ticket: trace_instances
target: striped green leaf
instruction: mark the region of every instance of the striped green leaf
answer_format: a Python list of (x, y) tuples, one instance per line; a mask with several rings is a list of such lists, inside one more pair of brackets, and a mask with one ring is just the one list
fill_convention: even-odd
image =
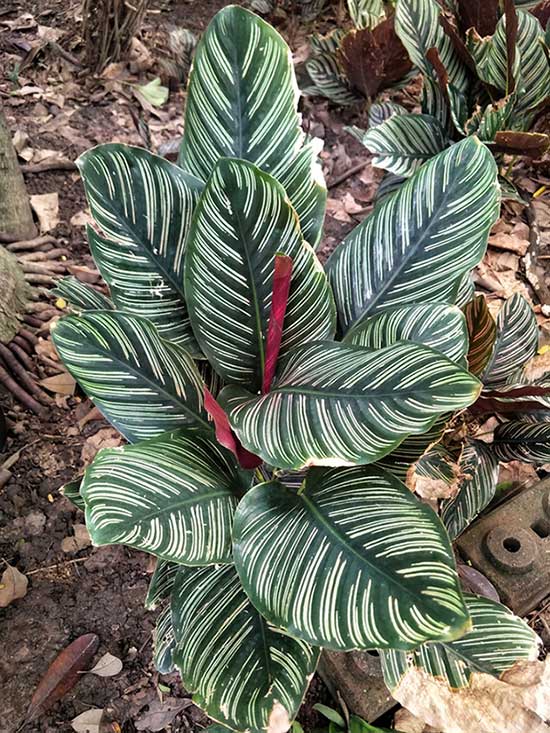
[(306, 643), (292, 638), (267, 623), (247, 599), (233, 566), (210, 566), (202, 568), (181, 568), (176, 578), (171, 598), (172, 618), (176, 640), (175, 661), (186, 689), (193, 693), (193, 700), (214, 719), (234, 729), (256, 733), (268, 730), (287, 730), (298, 709), (318, 660), (319, 652)]
[(440, 59), (448, 74), (450, 83), (458, 90), (462, 92), (468, 89), (469, 83), (467, 70), (455, 49), (451, 40), (440, 23), (441, 7), (436, 0), (397, 0), (395, 25), (397, 33), (408, 52), (412, 62), (417, 67), (427, 76), (435, 78), (433, 68), (427, 58), (427, 53), (432, 47), (438, 50)]
[(168, 561), (191, 565), (231, 562), (231, 530), (238, 494), (244, 491), (244, 475), (240, 472), (232, 454), (220, 447), (210, 434), (202, 435), (198, 431), (186, 429), (177, 431), (121, 448), (101, 450), (86, 471), (81, 491), (86, 505), (86, 524), (94, 545), (125, 544)]
[(185, 245), (193, 211), (203, 186), (202, 182), (160, 157), (140, 148), (118, 144), (106, 144), (94, 148), (82, 155), (78, 161), (92, 215), (106, 237), (100, 236), (89, 226), (87, 232), (93, 257), (104, 279), (110, 287), (111, 297), (116, 308), (151, 320), (157, 327), (161, 336), (185, 347), (193, 354), (200, 354), (189, 324), (183, 290), (183, 269)]
[(374, 203), (376, 206), (387, 197), (396, 192), (407, 179), (403, 177), (397, 176), (391, 173), (386, 172), (379, 185), (375, 195)]
[(419, 435), (413, 435), (409, 436), (402, 441), (396, 449), (375, 463), (375, 465), (385, 469), (405, 483), (412, 464), (416, 463), (429, 447), (441, 438), (446, 425), (449, 420), (449, 415), (444, 415), (436, 419), (433, 424), (426, 432)]
[(307, 60), (306, 67), (308, 75), (313, 83), (313, 87), (308, 87), (307, 94), (322, 96), (341, 106), (349, 106), (359, 103), (362, 98), (351, 89), (338, 64), (336, 53), (323, 52), (315, 54)]
[(373, 155), (373, 165), (382, 168), (400, 176), (410, 177), (425, 163), (448, 146), (449, 141), (438, 120), (431, 116), (420, 114), (396, 114), (386, 121), (368, 130), (361, 141)]
[(85, 511), (85, 503), (81, 494), (82, 476), (81, 476), (76, 479), (62, 486), (59, 490), (62, 495), (71, 502), (74, 506), (83, 511)]
[(64, 318), (52, 327), (52, 338), (63, 363), (85, 392), (110, 422), (131, 442), (153, 437), (169, 430), (188, 425), (210, 428), (202, 415), (202, 382), (192, 359), (184, 349), (161, 338), (150, 321), (124, 313), (112, 311), (97, 311)]
[(174, 662), (175, 640), (170, 604), (168, 605), (158, 614), (154, 636), (153, 661), (156, 668), (161, 674), (170, 674), (175, 668)]
[(268, 395), (256, 396), (235, 385), (227, 386), (220, 395), (232, 425), (243, 445), (273, 466), (296, 469), (309, 465), (333, 465), (364, 464), (376, 461), (391, 451), (409, 434), (420, 434), (428, 430), (439, 414), (470, 405), (479, 393), (480, 383), (467, 372), (438, 352), (411, 342), (401, 342), (376, 352), (359, 346), (332, 342), (318, 342), (294, 350), (283, 363)]
[(457, 482), (458, 468), (455, 457), (447, 447), (441, 443), (436, 443), (425, 452), (411, 469), (407, 478), (407, 485), (423, 498), (434, 499), (449, 495), (449, 490), (454, 490)]
[(535, 315), (530, 305), (521, 295), (516, 293), (505, 302), (498, 315), (497, 322), (496, 341), (490, 358), (480, 378), (487, 388), (503, 387), (519, 368), (536, 354), (538, 346), (538, 328)]
[(371, 30), (386, 17), (384, 0), (347, 0), (348, 10), (354, 26), (358, 29), (366, 28)]
[(482, 374), (488, 363), (494, 348), (496, 337), (496, 325), (487, 305), (486, 298), (482, 294), (463, 306), (467, 324), (469, 339), (469, 346), (468, 357), (469, 371), (477, 376)]
[[(290, 51), (282, 37), (263, 20), (243, 8), (233, 5), (221, 10), (212, 21), (198, 44), (189, 80), (183, 139), (178, 162), (186, 170), (206, 182), (220, 158), (231, 157), (250, 161), (279, 180), (297, 212), (304, 237), (312, 246), (318, 242), (323, 221), (326, 191), (313, 143), (307, 142), (300, 125), (300, 117), (297, 110), (299, 96)], [(297, 167), (302, 174), (296, 177)]]
[(113, 304), (109, 299), (100, 292), (91, 286), (82, 282), (75, 277), (70, 276), (61, 279), (56, 283), (56, 287), (51, 290), (51, 293), (67, 301), (72, 311), (79, 312), (90, 310), (108, 310), (113, 309)]
[[(550, 65), (544, 43), (544, 31), (538, 20), (530, 13), (523, 10), (517, 10), (518, 28), (516, 48), (515, 73), (518, 93), (513, 112), (513, 127), (517, 124), (521, 127), (528, 126), (531, 113), (547, 97), (550, 84)], [(481, 39), (469, 34), (469, 47), (475, 59), (478, 73), (483, 80), (504, 91), (507, 87), (506, 17), (504, 15), (498, 22), (494, 37)]]
[(467, 594), (465, 600), (472, 622), (472, 629), (455, 641), (440, 643), (427, 643), (408, 654), (398, 651), (381, 651), (381, 659), (385, 682), (391, 691), (395, 690), (409, 669), (416, 668), (445, 681), (452, 688), (468, 687), (472, 673), (483, 673), (498, 677), (519, 661), (537, 659), (540, 640), (527, 624), (502, 605), (489, 599)]
[(458, 307), (436, 303), (420, 305), (402, 306), (389, 309), (377, 315), (366, 318), (346, 334), (343, 342), (354, 344), (372, 349), (382, 349), (404, 340), (427, 346), (439, 351), (455, 362), (462, 362), (468, 350), (468, 335), (465, 318)]
[(474, 138), (469, 138), (444, 151), (429, 161), (395, 193), (380, 203), (369, 217), (356, 227), (329, 259), (327, 266), (336, 301), (341, 328), (344, 333), (359, 320), (396, 306), (417, 303), (450, 302), (456, 295), (456, 282), (480, 261), (486, 249), (489, 232), (499, 213), (499, 195), (496, 166), (490, 152)]
[(271, 306), (275, 257), (279, 252), (293, 259), (292, 279), (281, 344), (281, 355), (296, 345), (317, 339), (333, 338), (335, 323), (334, 304), (326, 276), (312, 249), (303, 240), (293, 211), (280, 184), (273, 178), (247, 162), (234, 160), (223, 160), (217, 165), (198, 205), (189, 238), (185, 272), (185, 283), (189, 312), (197, 339), (213, 367), (224, 380), (247, 385), (254, 391), (261, 387), (265, 362), (265, 344)]
[(453, 540), (460, 535), (489, 503), (494, 498), (499, 472), (498, 461), (492, 451), (485, 444), (478, 441), (473, 441), (466, 444), (460, 458), (459, 465), (460, 476), (457, 495), (453, 498), (446, 501), (442, 504), (441, 518), (450, 536)]
[(355, 467), (342, 469), (312, 469), (298, 492), (276, 482), (264, 483), (253, 488), (239, 504), (234, 523), (235, 563), (244, 587), (255, 606), (268, 621), (311, 643), (334, 649), (391, 648), (410, 649), (429, 639), (454, 639), (468, 627), (468, 617), (460, 592), (450, 543), (437, 517), (430, 508), (418, 501), (405, 485), (388, 473), (376, 467)]
[(502, 461), (509, 461), (518, 460), (526, 463), (543, 464), (550, 462), (550, 422), (535, 422), (511, 421), (498, 426), (495, 431), (493, 446), (497, 456)]
[[(370, 106), (368, 113), (368, 127), (371, 128), (381, 124), (395, 115), (401, 115), (408, 114), (407, 110), (402, 106), (394, 102), (387, 101), (385, 102), (375, 103)], [(351, 128), (355, 130), (359, 128)]]
[(156, 566), (153, 575), (150, 581), (145, 602), (146, 609), (153, 610), (164, 600), (170, 597), (174, 583), (176, 575), (180, 566), (178, 563), (171, 562), (158, 558)]
[(458, 281), (455, 285), (455, 292), (453, 301), (456, 306), (462, 308), (475, 297), (475, 289), (471, 274), (470, 272), (466, 272)]

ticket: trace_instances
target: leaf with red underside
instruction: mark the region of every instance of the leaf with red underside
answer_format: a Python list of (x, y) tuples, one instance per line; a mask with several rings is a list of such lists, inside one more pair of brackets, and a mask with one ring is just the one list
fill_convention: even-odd
[(339, 55), (340, 62), (351, 86), (366, 97), (373, 98), (379, 91), (392, 85), (404, 77), (413, 67), (405, 48), (395, 32), (393, 15), (378, 25), (372, 30), (366, 29), (350, 31), (342, 40)]
[(288, 303), (293, 262), (291, 258), (282, 254), (276, 254), (272, 293), (271, 310), (266, 341), (265, 364), (262, 390), (264, 394), (269, 391), (276, 369), (282, 337), (284, 319)]
[(498, 19), (499, 0), (458, 0), (458, 16), (460, 28), (464, 33), (471, 28), (475, 28), (481, 37), (494, 35)]
[(47, 710), (73, 688), (79, 680), (82, 672), (87, 671), (99, 644), (99, 639), (96, 634), (90, 633), (77, 638), (57, 656), (47, 670), (37, 687), (28, 708), (26, 721), (29, 722)]
[(232, 431), (229, 421), (225, 412), (205, 385), (204, 387), (204, 408), (211, 417), (215, 426), (215, 432), (218, 443), (233, 453), (237, 459), (241, 467), (245, 469), (253, 469), (261, 465), (262, 459), (245, 449)]

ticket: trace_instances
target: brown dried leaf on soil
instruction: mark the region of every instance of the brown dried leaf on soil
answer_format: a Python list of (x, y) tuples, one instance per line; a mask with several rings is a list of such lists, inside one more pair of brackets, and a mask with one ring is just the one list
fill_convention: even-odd
[(59, 654), (50, 665), (36, 688), (27, 712), (27, 721), (34, 719), (37, 715), (46, 711), (74, 687), (81, 677), (81, 672), (86, 671), (99, 645), (99, 639), (96, 634), (86, 634), (79, 637), (63, 650)]
[(101, 677), (108, 677), (117, 676), (123, 668), (123, 662), (118, 658), (108, 652), (102, 656), (93, 668), (89, 670), (89, 674), (94, 674)]
[(409, 670), (392, 693), (393, 697), (420, 719), (444, 733), (494, 733), (499, 730), (508, 733), (549, 733), (550, 727), (545, 721), (550, 717), (550, 658), (543, 662), (519, 662), (500, 679), (481, 673), (473, 672), (469, 687), (451, 691), (446, 682), (439, 680), (416, 668)]
[(71, 726), (76, 733), (100, 733), (101, 726), (101, 722), (103, 715), (103, 709), (93, 708), (85, 711), (74, 718), (71, 722)]
[(72, 376), (67, 372), (61, 372), (60, 374), (45, 378), (40, 381), (39, 384), (49, 391), (59, 394), (69, 396), (74, 394), (76, 386), (76, 382)]
[(7, 565), (0, 579), (0, 607), (5, 607), (15, 600), (22, 598), (27, 594), (28, 578), (15, 567)]
[(74, 536), (69, 536), (64, 538), (61, 543), (61, 548), (64, 553), (75, 553), (91, 545), (91, 539), (85, 524), (78, 523), (73, 525)]
[(106, 448), (112, 448), (120, 446), (123, 440), (120, 434), (114, 428), (108, 427), (99, 429), (94, 435), (87, 438), (82, 448), (81, 457), (82, 463), (86, 466), (92, 462), (99, 450)]
[(54, 229), (59, 222), (59, 202), (58, 193), (37, 194), (30, 196), (30, 203), (38, 219), (41, 233), (45, 233)]
[(154, 733), (161, 731), (168, 727), (182, 710), (192, 704), (190, 699), (180, 699), (169, 697), (162, 701), (156, 700), (150, 703), (147, 711), (141, 714), (139, 718), (135, 721), (135, 728), (139, 731), (150, 731)]

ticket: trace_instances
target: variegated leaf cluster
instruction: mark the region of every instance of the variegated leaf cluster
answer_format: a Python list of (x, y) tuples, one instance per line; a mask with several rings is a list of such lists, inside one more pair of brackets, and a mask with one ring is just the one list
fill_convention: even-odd
[[(535, 15), (511, 2), (507, 4), (509, 18), (505, 13), (498, 17), (499, 4), (495, 3), (476, 15), (472, 3), (459, 2), (454, 5), (455, 17), (451, 19), (448, 11), (436, 0), (396, 0), (395, 28), (413, 63), (423, 73), (422, 114), (394, 113), (380, 124), (370, 122), (368, 130), (356, 130), (355, 134), (374, 156), (373, 164), (397, 176), (410, 177), (431, 157), (467, 135), (475, 135), (497, 154), (502, 152), (536, 157), (542, 155), (550, 142), (548, 135), (529, 131), (540, 106), (548, 96), (550, 85), (550, 56), (545, 30)], [(508, 197), (510, 185), (508, 181), (502, 190)]]
[[(346, 238), (323, 269), (314, 249), (320, 239), (326, 191), (318, 168), (316, 144), (303, 133), (297, 111), (297, 87), (288, 47), (272, 27), (242, 7), (230, 6), (218, 13), (198, 44), (189, 83), (184, 136), (177, 165), (143, 150), (118, 144), (99, 146), (82, 156), (79, 163), (94, 222), (88, 233), (93, 255), (111, 296), (72, 280), (61, 282), (57, 293), (69, 302), (70, 314), (56, 324), (52, 337), (61, 358), (82, 389), (128, 442), (123, 447), (101, 450), (81, 479), (63, 490), (82, 510), (94, 545), (119, 543), (153, 554), (159, 559), (146, 601), (149, 608), (159, 607), (153, 658), (161, 673), (179, 669), (184, 685), (214, 720), (234, 731), (289, 730), (323, 647), (341, 650), (377, 648), (387, 653), (387, 668), (401, 669), (412, 657), (434, 671), (442, 658), (465, 681), (468, 671), (457, 662), (463, 633), (474, 634), (484, 610), (462, 595), (450, 540), (459, 534), (491, 500), (496, 484), (496, 458), (476, 441), (456, 456), (455, 495), (444, 500), (441, 519), (406, 486), (411, 465), (428, 474), (434, 454), (455, 460), (456, 446), (446, 446), (448, 419), (481, 400), (510, 400), (504, 389), (531, 389), (527, 375), (516, 371), (537, 349), (529, 313), (518, 299), (506, 305), (495, 326), (482, 303), (474, 299), (470, 270), (481, 261), (499, 209), (498, 173), (491, 153), (473, 137), (426, 157), (425, 163)], [(498, 661), (488, 671), (498, 675), (513, 658), (524, 659), (530, 641), (516, 618), (506, 616), (506, 646), (495, 628), (503, 610), (488, 609)], [(396, 104), (370, 108), (373, 131), (407, 117)], [(514, 438), (514, 422), (497, 434), (500, 457), (508, 458)], [(529, 444), (540, 458), (540, 427), (519, 420)], [(353, 4), (361, 25), (376, 4)], [(456, 63), (447, 45), (445, 62)]]

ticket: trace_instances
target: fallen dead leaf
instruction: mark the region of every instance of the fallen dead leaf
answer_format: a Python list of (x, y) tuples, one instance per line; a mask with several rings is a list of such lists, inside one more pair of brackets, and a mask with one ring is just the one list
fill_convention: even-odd
[(69, 536), (64, 538), (61, 543), (61, 548), (63, 552), (70, 553), (75, 553), (91, 545), (91, 539), (88, 530), (84, 524), (77, 523), (73, 525), (74, 536)]
[(45, 233), (54, 229), (59, 222), (59, 205), (58, 192), (45, 194), (38, 194), (30, 196), (31, 205), (38, 218), (41, 233)]
[(100, 733), (100, 726), (103, 715), (103, 709), (90, 709), (75, 717), (71, 722), (71, 727), (78, 733)]
[(452, 691), (447, 684), (416, 668), (410, 669), (405, 675), (396, 689), (392, 691), (392, 696), (416, 716), (443, 733), (497, 733), (549, 733), (550, 727), (545, 721), (550, 717), (550, 657), (544, 663), (536, 661), (518, 663), (500, 679), (481, 673), (473, 672), (469, 687)]
[(88, 438), (84, 444), (82, 449), (81, 456), (82, 463), (86, 466), (90, 464), (100, 449), (117, 447), (121, 445), (122, 441), (122, 437), (114, 428), (106, 427), (99, 430), (93, 435)]
[(394, 728), (401, 733), (424, 733), (426, 727), (424, 722), (418, 718), (405, 708), (401, 708), (395, 713), (394, 720)]
[(340, 221), (348, 223), (352, 222), (352, 219), (345, 209), (344, 205), (342, 200), (333, 198), (328, 198), (326, 204), (326, 208), (327, 214), (338, 221)]
[(101, 677), (111, 677), (119, 674), (123, 667), (123, 663), (119, 658), (107, 652), (105, 655), (103, 655), (93, 668), (88, 671), (91, 673)]
[(521, 238), (514, 234), (501, 233), (499, 234), (495, 234), (490, 236), (488, 241), (489, 245), (495, 248), (503, 250), (507, 250), (523, 256), (526, 254), (529, 247), (529, 241)]
[(0, 579), (0, 607), (6, 607), (13, 601), (24, 597), (27, 592), (28, 578), (15, 567), (7, 565)]
[(63, 650), (59, 654), (50, 665), (35, 690), (28, 709), (26, 722), (33, 720), (37, 715), (43, 713), (75, 686), (81, 676), (81, 672), (85, 670), (91, 661), (97, 649), (99, 642), (98, 636), (92, 633), (79, 637)]
[(88, 209), (77, 212), (77, 213), (72, 216), (70, 220), (70, 224), (74, 226), (83, 226), (90, 225), (94, 222)]
[(68, 268), (69, 272), (82, 282), (93, 284), (99, 282), (100, 278), (100, 272), (84, 265), (80, 266), (76, 265), (69, 265)]
[(63, 372), (61, 373), (41, 380), (39, 384), (48, 390), (55, 393), (65, 395), (73, 395), (76, 387), (76, 382), (72, 376), (67, 372)]
[(139, 731), (155, 732), (163, 730), (170, 725), (179, 712), (190, 705), (191, 701), (187, 699), (180, 699), (169, 697), (161, 701), (156, 699), (150, 703), (148, 710), (141, 715), (135, 722), (135, 728)]

